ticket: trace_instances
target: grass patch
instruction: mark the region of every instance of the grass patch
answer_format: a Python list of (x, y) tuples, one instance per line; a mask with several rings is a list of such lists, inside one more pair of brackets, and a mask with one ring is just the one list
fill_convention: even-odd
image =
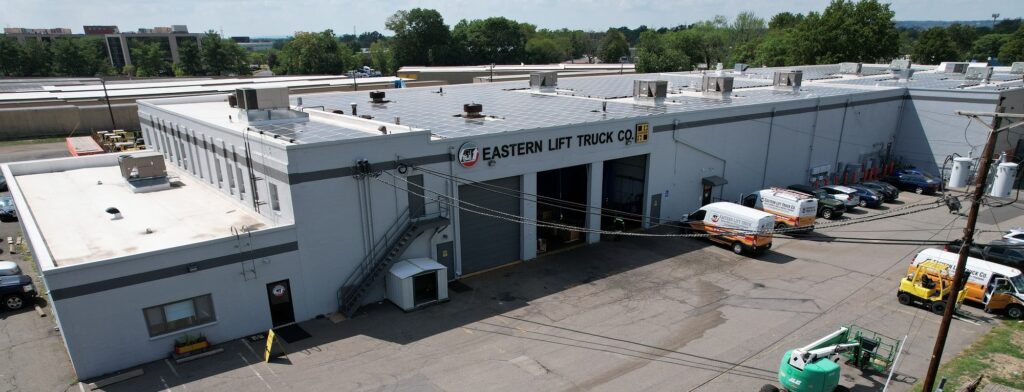
[(37, 138), (25, 139), (21, 139), (0, 141), (0, 146), (14, 146), (21, 145), (42, 144), (64, 142), (66, 138), (61, 136), (57, 136), (53, 137)]
[[(954, 391), (977, 378), (978, 375), (985, 375), (980, 387), (992, 382), (1024, 390), (1024, 322), (1013, 320), (1005, 320), (983, 337), (947, 363), (940, 366), (938, 373), (939, 380), (945, 376), (948, 380), (944, 390)], [(922, 392), (922, 383), (914, 385), (913, 391)]]

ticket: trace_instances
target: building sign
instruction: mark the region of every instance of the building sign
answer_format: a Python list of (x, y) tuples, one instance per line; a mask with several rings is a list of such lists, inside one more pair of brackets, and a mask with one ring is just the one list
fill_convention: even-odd
[(636, 143), (641, 144), (646, 142), (648, 138), (649, 134), (649, 123), (645, 122), (636, 124), (635, 129), (634, 137)]
[(468, 168), (472, 167), (480, 160), (480, 150), (473, 142), (466, 142), (461, 145), (458, 152), (458, 160), (461, 165)]
[(286, 289), (284, 285), (278, 285), (274, 286), (271, 291), (273, 295), (277, 297), (281, 297), (285, 295), (286, 293)]
[(475, 166), (479, 160), (488, 161), (534, 154), (549, 151), (561, 151), (617, 143), (628, 144), (632, 142), (639, 143), (645, 143), (649, 135), (649, 123), (637, 124), (636, 129), (623, 129), (615, 131), (606, 131), (545, 139), (541, 139), (497, 145), (478, 147), (472, 142), (464, 143), (458, 150), (458, 160), (461, 165), (468, 168)]

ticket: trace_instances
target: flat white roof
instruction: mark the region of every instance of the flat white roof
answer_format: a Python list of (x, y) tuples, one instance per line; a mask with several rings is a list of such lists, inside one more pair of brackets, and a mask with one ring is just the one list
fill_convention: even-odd
[[(270, 222), (232, 200), (226, 195), (189, 175), (182, 175), (174, 165), (167, 165), (168, 174), (177, 178), (181, 185), (170, 189), (146, 193), (133, 193), (121, 175), (118, 166), (83, 168), (64, 171), (16, 176), (16, 180), (56, 266), (67, 266), (169, 248), (230, 236), (232, 227), (240, 230), (244, 226), (254, 230), (271, 226)], [(115, 221), (106, 211), (110, 206), (121, 210), (123, 218)]]

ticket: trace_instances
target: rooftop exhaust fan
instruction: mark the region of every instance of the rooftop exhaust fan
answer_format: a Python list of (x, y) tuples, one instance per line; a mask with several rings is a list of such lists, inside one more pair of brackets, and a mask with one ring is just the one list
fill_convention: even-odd
[(372, 103), (379, 104), (386, 103), (390, 101), (385, 100), (386, 94), (384, 91), (371, 91), (369, 94)]
[(965, 78), (967, 80), (974, 80), (981, 81), (985, 83), (989, 81), (992, 75), (993, 71), (993, 66), (971, 66), (966, 69)]
[(480, 118), (484, 117), (482, 110), (482, 104), (473, 103), (469, 104), (463, 104), (464, 111), (463, 116), (465, 118)]
[(542, 72), (534, 72), (530, 74), (530, 87), (533, 92), (554, 92), (557, 87), (557, 80), (558, 76), (557, 72), (551, 71), (546, 71)]
[(839, 73), (847, 75), (860, 75), (862, 72), (862, 63), (846, 62), (839, 64)]
[(1024, 74), (1024, 62), (1015, 62), (1011, 64), (1011, 68), (1009, 72), (1010, 74), (1014, 74), (1019, 75)]
[(662, 80), (634, 80), (633, 94), (634, 100), (644, 102), (653, 102), (657, 104), (663, 103), (667, 95), (668, 85), (668, 81)]
[(802, 70), (790, 70), (788, 71), (782, 71), (774, 73), (773, 80), (773, 85), (775, 90), (799, 91), (802, 83)]
[(733, 88), (734, 80), (733, 76), (704, 75), (702, 79), (702, 86), (701, 90), (704, 96), (710, 96), (722, 98), (730, 98)]

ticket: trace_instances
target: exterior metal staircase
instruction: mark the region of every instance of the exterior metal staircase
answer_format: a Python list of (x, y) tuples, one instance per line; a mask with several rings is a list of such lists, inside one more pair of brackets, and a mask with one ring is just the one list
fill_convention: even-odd
[(360, 307), (365, 296), (370, 290), (374, 282), (401, 256), (414, 240), (427, 231), (444, 229), (449, 223), (448, 218), (443, 216), (439, 213), (417, 218), (411, 218), (408, 208), (403, 211), (392, 225), (374, 245), (372, 251), (368, 253), (338, 291), (339, 312), (347, 318), (351, 318)]

